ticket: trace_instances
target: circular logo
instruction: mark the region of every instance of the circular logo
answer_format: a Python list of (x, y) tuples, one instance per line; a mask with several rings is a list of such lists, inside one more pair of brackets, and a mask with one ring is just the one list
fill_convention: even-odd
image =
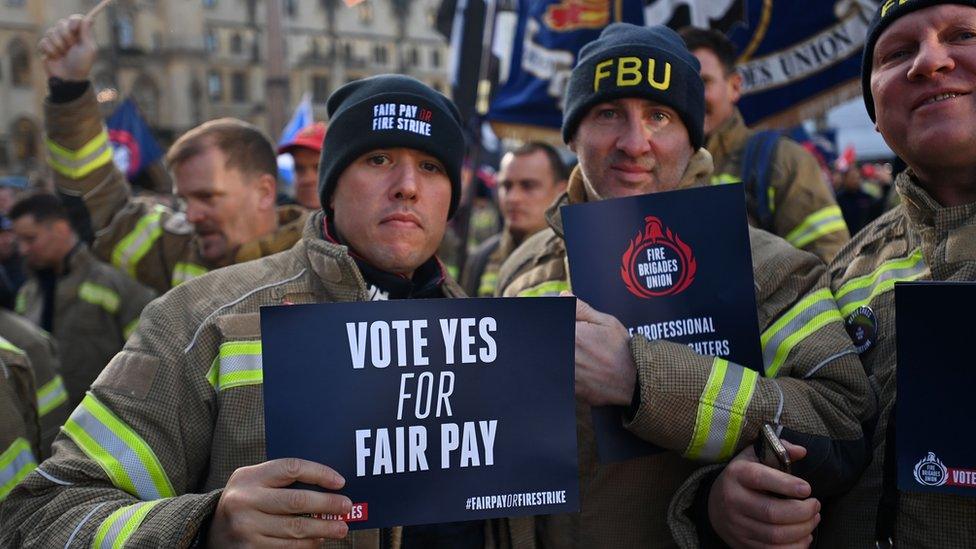
[(945, 484), (948, 476), (948, 472), (945, 466), (936, 456), (933, 452), (928, 452), (927, 456), (918, 462), (916, 464), (913, 471), (916, 481), (925, 486), (941, 486)]
[(847, 316), (845, 327), (858, 353), (861, 354), (871, 348), (877, 339), (877, 319), (872, 309), (867, 306), (860, 306)]
[(669, 229), (664, 226), (658, 218), (649, 215), (645, 220), (645, 229), (634, 238), (623, 255), (620, 268), (621, 276), (628, 291), (637, 297), (644, 298), (660, 297), (680, 293), (693, 282), (697, 267), (691, 248)]

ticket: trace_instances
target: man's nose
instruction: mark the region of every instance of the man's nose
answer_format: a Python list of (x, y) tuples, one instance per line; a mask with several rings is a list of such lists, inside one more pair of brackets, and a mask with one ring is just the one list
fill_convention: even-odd
[(413, 200), (416, 198), (418, 191), (419, 168), (411, 163), (401, 163), (393, 172), (394, 181), (391, 187), (392, 198), (399, 200)]
[(639, 157), (650, 151), (650, 131), (639, 117), (629, 117), (627, 123), (617, 141), (617, 147), (630, 157)]
[(933, 76), (938, 73), (951, 71), (955, 66), (955, 62), (948, 49), (937, 37), (932, 37), (920, 42), (911, 67), (907, 75), (910, 80)]

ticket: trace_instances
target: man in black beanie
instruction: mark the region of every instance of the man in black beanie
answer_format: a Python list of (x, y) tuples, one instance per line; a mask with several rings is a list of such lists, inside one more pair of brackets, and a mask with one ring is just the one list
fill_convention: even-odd
[[(864, 455), (860, 422), (870, 415), (872, 404), (868, 383), (826, 284), (822, 262), (765, 231), (749, 229), (767, 379), (720, 357), (699, 355), (686, 345), (634, 336), (615, 318), (578, 301), (576, 331), (576, 384), (581, 494), (581, 513), (508, 520), (513, 545), (536, 543), (544, 547), (693, 547), (724, 542), (739, 546), (807, 544), (819, 518), (819, 497), (845, 490), (855, 478)], [(565, 192), (548, 212), (549, 228), (528, 239), (500, 268), (498, 296), (540, 296), (569, 289), (559, 206), (707, 185), (712, 171), (711, 155), (703, 148), (704, 91), (697, 61), (676, 33), (667, 28), (613, 24), (582, 50), (567, 89), (562, 136), (580, 159)], [(592, 406), (620, 405), (625, 429), (667, 451), (618, 463), (599, 464), (590, 416)], [(798, 445), (789, 447), (803, 481), (759, 465), (751, 446), (764, 422), (772, 424), (781, 437)], [(733, 455), (736, 459), (724, 471), (746, 471), (745, 481), (721, 472)]]
[[(976, 499), (962, 495), (900, 491), (896, 462), (905, 458), (896, 454), (894, 436), (902, 429), (927, 429), (925, 420), (896, 422), (895, 407), (906, 388), (897, 386), (895, 281), (918, 280), (976, 282), (976, 44), (976, 1), (888, 0), (881, 4), (870, 27), (862, 62), (862, 88), (866, 109), (885, 141), (908, 166), (894, 181), (901, 204), (863, 229), (829, 266), (832, 290), (848, 323), (872, 326), (869, 335), (853, 331), (863, 364), (878, 391), (879, 409), (875, 430), (871, 434), (873, 461), (852, 491), (824, 508), (820, 537), (822, 547), (881, 547), (976, 548)], [(933, 434), (930, 449), (946, 462), (941, 468), (943, 481), (952, 481), (946, 469), (972, 466), (972, 456), (947, 456), (940, 452), (940, 440)], [(928, 375), (952, 382), (951, 366), (934, 361), (926, 366)], [(915, 467), (938, 469), (926, 455), (909, 456)], [(932, 307), (931, 316), (937, 319), (945, 312)], [(959, 426), (959, 436), (970, 436), (966, 426)], [(946, 421), (968, 421), (967, 413)], [(869, 289), (862, 286), (865, 280), (874, 281)]]
[[(301, 240), (286, 252), (220, 269), (179, 285), (148, 306), (135, 333), (97, 379), (56, 440), (56, 454), (14, 488), (1, 509), (0, 546), (61, 546), (65, 545), (174, 547), (287, 546), (319, 547), (326, 538), (343, 547), (484, 547), (484, 522), (349, 532), (344, 521), (312, 519), (309, 515), (345, 515), (352, 509), (339, 474), (325, 465), (297, 459), (268, 460), (265, 451), (262, 358), (259, 307), (269, 305), (463, 296), (459, 286), (447, 277), (434, 254), (457, 202), (463, 142), (459, 112), (448, 99), (416, 80), (401, 76), (379, 76), (347, 84), (335, 92), (327, 104), (332, 121), (322, 152), (320, 189), (325, 210), (309, 215)], [(328, 493), (289, 488), (295, 481), (323, 487)], [(322, 368), (334, 367), (329, 357), (322, 357)]]

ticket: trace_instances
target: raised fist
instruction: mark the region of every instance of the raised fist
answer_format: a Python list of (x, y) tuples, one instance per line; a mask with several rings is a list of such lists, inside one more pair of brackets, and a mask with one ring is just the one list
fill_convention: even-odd
[(44, 59), (43, 65), (48, 76), (73, 81), (80, 81), (87, 80), (97, 54), (97, 47), (92, 34), (92, 21), (81, 15), (76, 14), (60, 20), (53, 26), (46, 31), (38, 46), (39, 51)]

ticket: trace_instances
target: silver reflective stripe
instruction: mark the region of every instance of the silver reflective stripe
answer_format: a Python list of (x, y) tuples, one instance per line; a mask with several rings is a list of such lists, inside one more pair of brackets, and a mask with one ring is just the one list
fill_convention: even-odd
[(709, 460), (715, 460), (719, 458), (722, 452), (732, 413), (733, 407), (743, 374), (743, 367), (729, 362), (719, 394), (712, 406), (712, 420), (706, 442), (700, 457)]
[(163, 497), (159, 492), (154, 484), (150, 474), (135, 452), (107, 426), (82, 406), (80, 405), (74, 412), (70, 418), (89, 436), (93, 439), (116, 460), (120, 463), (132, 482), (140, 499), (145, 500), (159, 499)]
[(225, 355), (220, 356), (220, 376), (222, 377), (234, 372), (249, 371), (263, 371), (262, 364), (262, 355), (242, 354), (240, 355), (233, 355), (229, 356)]
[(68, 549), (85, 523), (101, 508), (108, 504), (110, 502), (102, 502), (94, 507), (94, 508), (85, 515), (72, 532), (67, 541), (63, 549)]
[[(789, 337), (799, 333), (802, 328), (809, 322), (819, 315), (837, 309), (837, 304), (827, 291), (824, 298), (806, 307), (785, 325), (779, 328), (765, 344), (763, 351), (763, 359), (764, 365), (768, 370), (773, 363), (781, 346)], [(838, 312), (835, 320), (842, 320)], [(802, 339), (812, 334), (804, 334)], [(773, 377), (767, 372), (767, 377)]]

